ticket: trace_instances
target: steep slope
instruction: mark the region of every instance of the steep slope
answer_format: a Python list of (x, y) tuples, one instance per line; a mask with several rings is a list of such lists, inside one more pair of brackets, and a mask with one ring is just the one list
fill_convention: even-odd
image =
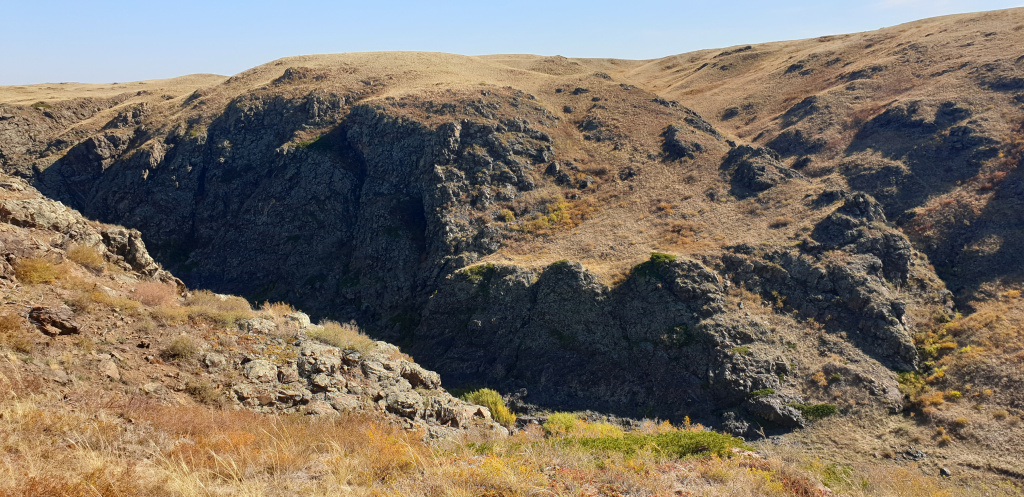
[(1023, 156), (1024, 122), (1024, 55), (1020, 50), (1024, 29), (1024, 9), (933, 18), (872, 32), (697, 52), (650, 61), (624, 72), (622, 77), (665, 97), (683, 100), (736, 136), (770, 147), (806, 174), (843, 180), (850, 188), (873, 194), (885, 207), (887, 213), (929, 257), (963, 307), (976, 298), (991, 298), (999, 293), (998, 284), (1019, 285), (1022, 268), (1013, 248), (1021, 245), (1018, 166)]
[(248, 408), (259, 411), (318, 414), (358, 413), (406, 428), (419, 428), (435, 439), (470, 430), (488, 432), (505, 430), (489, 421), (487, 410), (453, 398), (441, 388), (439, 376), (412, 362), (394, 346), (361, 336), (355, 328), (334, 323), (311, 325), (308, 316), (280, 303), (254, 312), (243, 298), (189, 290), (149, 256), (137, 231), (93, 222), (59, 203), (45, 198), (21, 180), (2, 175), (0, 179), (0, 276), (4, 299), (0, 313), (0, 346), (5, 350), (2, 368), (5, 382), (52, 384), (52, 394), (77, 397), (93, 391), (111, 403), (139, 396), (160, 403)]

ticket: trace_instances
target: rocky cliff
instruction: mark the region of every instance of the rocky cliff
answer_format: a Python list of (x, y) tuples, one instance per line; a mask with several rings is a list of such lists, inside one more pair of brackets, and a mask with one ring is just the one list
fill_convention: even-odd
[(21, 382), (36, 381), (69, 395), (98, 389), (116, 403), (119, 395), (140, 396), (167, 403), (198, 403), (242, 407), (265, 412), (285, 412), (317, 415), (360, 414), (379, 417), (409, 429), (420, 429), (432, 439), (470, 431), (501, 435), (508, 431), (491, 421), (488, 409), (455, 399), (441, 387), (440, 377), (410, 360), (392, 345), (359, 337), (351, 346), (334, 347), (311, 338), (324, 334), (324, 326), (313, 325), (305, 314), (291, 310), (253, 311), (239, 297), (192, 292), (150, 257), (137, 231), (90, 221), (58, 202), (46, 198), (19, 179), (0, 175), (0, 285), (6, 298), (0, 309), (0, 347), (4, 347), (6, 363)]
[[(828, 401), (838, 388), (847, 393), (844, 413), (866, 406), (900, 409), (895, 373), (920, 367), (915, 338), (921, 325), (951, 315), (955, 296), (944, 287), (969, 285), (951, 272), (948, 249), (963, 231), (954, 219), (921, 228), (906, 213), (937, 217), (920, 209), (979, 171), (999, 172), (1015, 151), (998, 127), (974, 119), (978, 102), (946, 99), (940, 103), (895, 99), (867, 113), (858, 102), (841, 111), (857, 118), (840, 127), (835, 95), (788, 96), (768, 125), (760, 108), (737, 104), (707, 118), (664, 95), (681, 95), (679, 88), (648, 74), (649, 63), (592, 60), (585, 65), (556, 58), (488, 59), (429, 54), (356, 54), (279, 60), (185, 95), (158, 101), (128, 94), (64, 123), (54, 111), (84, 104), (4, 105), (0, 130), (3, 165), (93, 218), (137, 228), (157, 259), (191, 286), (244, 295), (252, 302), (285, 301), (335, 319), (357, 319), (377, 336), (396, 341), (453, 385), (496, 386), (534, 405), (731, 423), (740, 433), (750, 426), (796, 427), (805, 422), (794, 406)], [(693, 54), (696, 75), (715, 59), (719, 73), (762, 66), (724, 64), (726, 59), (752, 64), (782, 49)], [(843, 85), (857, 87), (867, 76), (848, 70)], [(990, 186), (1005, 197), (1006, 174)]]

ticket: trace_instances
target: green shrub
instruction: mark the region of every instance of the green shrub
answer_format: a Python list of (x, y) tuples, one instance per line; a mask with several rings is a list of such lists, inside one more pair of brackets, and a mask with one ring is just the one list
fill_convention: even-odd
[(667, 264), (669, 264), (677, 260), (676, 256), (671, 254), (656, 252), (652, 252), (648, 260), (635, 266), (632, 271), (635, 275), (653, 278), (658, 278), (658, 268)]
[(499, 211), (497, 215), (497, 219), (501, 221), (506, 223), (515, 221), (515, 216), (514, 212), (506, 208)]
[(753, 398), (771, 395), (775, 394), (777, 392), (771, 388), (764, 388), (766, 389), (761, 389), (753, 391), (749, 393), (749, 397)]
[(748, 356), (752, 354), (751, 349), (747, 346), (740, 346), (732, 349), (731, 353), (735, 355), (739, 355)]
[(469, 281), (475, 283), (490, 279), (496, 269), (496, 265), (489, 263), (472, 266), (464, 270), (464, 271)]
[(677, 431), (658, 434), (640, 434), (630, 433), (620, 437), (586, 438), (567, 439), (571, 443), (588, 450), (597, 450), (620, 453), (628, 456), (647, 451), (666, 458), (681, 458), (696, 456), (716, 455), (722, 457), (731, 456), (733, 448), (748, 449), (741, 440), (733, 436), (711, 431)]
[(561, 436), (572, 435), (580, 428), (583, 423), (575, 414), (566, 412), (556, 412), (549, 415), (543, 426), (545, 433), (550, 436)]
[(657, 252), (653, 252), (650, 257), (649, 262), (655, 265), (661, 265), (671, 263), (676, 261), (677, 257), (671, 254)]
[(794, 402), (786, 405), (788, 405), (795, 408), (800, 411), (804, 418), (809, 421), (815, 421), (838, 414), (838, 409), (837, 405), (824, 403), (820, 404), (803, 404)]
[(497, 391), (486, 388), (462, 395), (462, 399), (470, 403), (487, 407), (490, 411), (493, 419), (500, 424), (508, 428), (514, 427), (516, 420), (516, 416), (510, 412), (501, 396)]

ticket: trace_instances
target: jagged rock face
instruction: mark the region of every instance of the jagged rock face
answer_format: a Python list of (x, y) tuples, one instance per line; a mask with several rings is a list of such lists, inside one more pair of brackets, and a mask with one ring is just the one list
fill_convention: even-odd
[(720, 168), (730, 177), (731, 193), (738, 198), (744, 198), (756, 195), (793, 178), (800, 178), (800, 174), (786, 167), (780, 162), (777, 154), (770, 149), (742, 145), (731, 150)]
[[(787, 306), (804, 316), (820, 320), (823, 325), (850, 331), (853, 340), (867, 353), (892, 369), (913, 371), (917, 365), (917, 354), (906, 317), (907, 302), (899, 297), (896, 287), (908, 284), (914, 252), (906, 237), (886, 224), (883, 210), (875, 200), (862, 192), (848, 197), (839, 208), (815, 227), (811, 239), (802, 244), (800, 250), (776, 250), (764, 252), (749, 246), (735, 247), (734, 253), (723, 256), (724, 269), (735, 281), (763, 294), (784, 298)], [(932, 294), (937, 303), (947, 304), (947, 294), (933, 289)]]
[[(535, 166), (549, 159), (551, 147), (548, 135), (522, 119), (455, 119), (433, 127), (365, 105), (345, 106), (345, 99), (312, 94), (300, 100), (239, 98), (204, 133), (193, 137), (175, 135), (113, 162), (97, 143), (112, 143), (109, 135), (88, 139), (43, 173), (40, 180), (53, 191), (76, 202), (90, 215), (141, 227), (158, 257), (193, 285), (248, 295), (253, 300), (287, 300), (318, 313), (340, 314), (360, 310), (380, 311), (384, 318), (414, 314), (424, 291), (440, 277), (497, 248), (496, 233), (480, 224), (476, 210), (497, 201), (507, 201), (534, 187)], [(282, 147), (294, 129), (325, 123), (332, 119), (343, 121), (311, 144)], [(374, 302), (367, 310), (359, 302)]]
[[(39, 194), (19, 180), (13, 179), (0, 184), (3, 194), (0, 198), (0, 222), (24, 228), (53, 231), (60, 234), (58, 245), (66, 247), (74, 243), (89, 247), (102, 248), (105, 257), (125, 270), (134, 271), (146, 276), (164, 281), (181, 282), (166, 271), (149, 255), (138, 231), (111, 225), (104, 225), (86, 220), (82, 215), (59, 202), (45, 198), (40, 198)], [(21, 256), (14, 246), (19, 241), (0, 239), (0, 249), (4, 249), (5, 258), (13, 259)]]
[[(858, 361), (865, 354), (893, 367), (913, 369), (916, 359), (902, 305), (886, 284), (906, 280), (910, 255), (904, 239), (876, 226), (885, 219), (873, 202), (854, 200), (820, 224), (815, 250), (714, 254), (688, 260), (656, 257), (636, 267), (626, 281), (611, 288), (576, 262), (555, 263), (540, 271), (516, 266), (470, 265), (498, 249), (507, 233), (488, 221), (489, 212), (539, 188), (564, 189), (564, 199), (590, 188), (595, 179), (570, 161), (555, 158), (554, 118), (519, 91), (483, 92), (455, 103), (382, 100), (368, 105), (351, 96), (314, 91), (298, 98), (257, 92), (236, 98), (204, 128), (185, 124), (159, 137), (133, 121), (145, 121), (146, 111), (123, 113), (36, 177), (50, 193), (80, 206), (91, 216), (139, 227), (157, 257), (192, 285), (245, 295), (254, 301), (286, 301), (319, 315), (360, 318), (384, 336), (396, 339), (426, 366), (441, 373), (449, 386), (494, 386), (506, 391), (528, 389), (528, 402), (557, 409), (595, 409), (636, 416), (689, 417), (716, 423), (726, 411), (737, 424), (794, 427), (803, 423), (788, 403), (803, 402), (804, 387), (782, 377), (817, 366), (787, 352), (774, 324), (726, 303), (729, 284), (740, 283), (769, 297), (774, 291), (795, 301), (832, 299), (814, 309), (858, 323), (853, 342), (832, 345)], [(741, 146), (728, 149), (712, 125), (674, 103), (652, 99), (645, 104), (673, 109), (662, 124), (662, 164), (678, 169), (691, 166), (673, 161), (713, 162), (725, 154), (720, 170), (737, 198), (764, 198), (799, 176), (768, 149)], [(295, 366), (311, 395), (316, 388), (341, 391), (331, 398), (264, 391), (273, 376), (267, 364), (253, 363), (243, 371), (252, 380), (235, 393), (242, 403), (288, 409), (311, 404), (321, 412), (351, 408), (350, 398), (326, 376)], [(595, 103), (576, 124), (585, 139), (619, 151), (630, 143), (603, 104)], [(404, 389), (382, 393), (374, 402), (395, 414), (414, 420), (435, 408)], [(141, 256), (131, 234), (111, 232), (100, 237), (123, 259), (141, 267), (152, 261)], [(893, 405), (894, 376), (866, 359), (857, 369), (883, 386), (870, 393), (885, 405)], [(762, 390), (779, 391), (775, 398), (754, 400), (750, 394)], [(242, 323), (257, 330), (263, 323)]]
[[(605, 286), (578, 263), (562, 262), (551, 265), (540, 274), (513, 266), (479, 265), (454, 274), (441, 285), (422, 313), (422, 323), (409, 338), (410, 351), (429, 367), (444, 372), (449, 385), (488, 383), (509, 391), (526, 390), (528, 400), (540, 406), (575, 409), (596, 409), (636, 416), (657, 416), (679, 419), (685, 416), (717, 423), (722, 412), (741, 425), (748, 418), (754, 425), (793, 428), (804, 421), (788, 403), (803, 402), (800, 392), (782, 379), (798, 369), (809, 369), (800, 355), (778, 346), (777, 331), (762, 318), (725, 305), (727, 282), (709, 267), (697, 261), (656, 257), (636, 267), (624, 282), (614, 287)], [(887, 407), (898, 410), (903, 403), (892, 377), (862, 362), (857, 373), (871, 382), (870, 394)], [(906, 329), (899, 326), (896, 337), (880, 334), (863, 342), (897, 349), (894, 355), (911, 363), (917, 359), (905, 357)], [(769, 399), (750, 398), (751, 392), (762, 390), (779, 391)], [(872, 310), (860, 310), (867, 317)]]
[(611, 410), (636, 415), (707, 416), (723, 404), (738, 403), (751, 390), (779, 387), (774, 358), (731, 354), (731, 349), (769, 335), (766, 326), (757, 320), (728, 315), (723, 308), (723, 284), (719, 276), (700, 263), (687, 260), (665, 261), (643, 263), (627, 281), (613, 289), (603, 284), (576, 262), (555, 263), (539, 275), (513, 266), (478, 266), (452, 276), (432, 297), (413, 336), (411, 352), (431, 367), (448, 373), (449, 381), (469, 383), (479, 381), (499, 384), (508, 389), (528, 388), (530, 401), (544, 405)]

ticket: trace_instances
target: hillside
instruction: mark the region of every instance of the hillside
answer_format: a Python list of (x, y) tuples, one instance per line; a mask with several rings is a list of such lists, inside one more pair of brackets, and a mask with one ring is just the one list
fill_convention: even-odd
[[(942, 467), (985, 482), (1022, 479), (1021, 336), (1021, 188), (1020, 165), (1024, 152), (1024, 9), (930, 19), (868, 33), (709, 50), (646, 61), (505, 55), (475, 57), (421, 52), (336, 54), (284, 58), (227, 78), (209, 75), (114, 85), (48, 85), (0, 88), (0, 169), (95, 220), (134, 228), (154, 259), (188, 287), (244, 296), (248, 306), (277, 301), (310, 313), (316, 320), (355, 321), (370, 335), (396, 344), (453, 389), (495, 388), (522, 414), (591, 410), (607, 415), (699, 422), (747, 439), (769, 438), (785, 448), (846, 464), (913, 464), (931, 476)], [(6, 248), (11, 265), (26, 256)]]

